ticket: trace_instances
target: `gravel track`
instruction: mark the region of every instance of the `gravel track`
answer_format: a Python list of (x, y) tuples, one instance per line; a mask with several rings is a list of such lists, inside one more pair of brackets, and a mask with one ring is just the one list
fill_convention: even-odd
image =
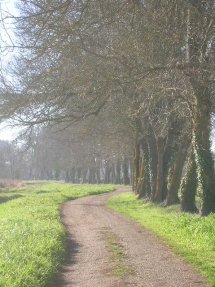
[[(63, 203), (61, 211), (62, 219), (67, 231), (67, 257), (65, 263), (60, 269), (60, 274), (51, 285), (53, 287), (124, 287), (122, 286), (149, 287), (209, 287), (204, 278), (196, 273), (192, 267), (170, 251), (165, 245), (150, 232), (131, 220), (109, 209), (105, 206), (106, 202), (110, 196), (129, 190), (128, 188), (118, 188), (115, 192), (101, 195), (95, 195), (74, 200)], [(122, 248), (124, 265), (129, 267), (129, 271), (125, 274), (120, 276), (113, 275), (114, 262), (110, 255), (109, 244), (105, 237), (109, 234), (113, 234)]]

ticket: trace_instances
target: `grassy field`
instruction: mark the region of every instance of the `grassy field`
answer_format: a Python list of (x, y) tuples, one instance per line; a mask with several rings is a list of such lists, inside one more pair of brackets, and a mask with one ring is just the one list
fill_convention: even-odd
[(154, 204), (143, 204), (142, 200), (137, 200), (135, 195), (129, 192), (116, 196), (110, 197), (108, 204), (109, 207), (129, 217), (138, 222), (143, 226), (153, 231), (169, 245), (175, 253), (182, 255), (185, 260), (193, 264), (202, 274), (208, 278), (209, 283), (213, 286), (215, 286), (215, 213), (207, 217), (201, 217), (197, 215), (192, 215), (183, 213), (179, 213), (179, 206), (172, 206), (164, 209)]
[(0, 189), (0, 278), (0, 287), (44, 287), (56, 271), (65, 254), (65, 231), (60, 221), (59, 207), (61, 203), (67, 200), (89, 195), (107, 192), (113, 190), (113, 187), (109, 185), (74, 185), (62, 183), (41, 182), (36, 184), (34, 182), (27, 186), (14, 189)]

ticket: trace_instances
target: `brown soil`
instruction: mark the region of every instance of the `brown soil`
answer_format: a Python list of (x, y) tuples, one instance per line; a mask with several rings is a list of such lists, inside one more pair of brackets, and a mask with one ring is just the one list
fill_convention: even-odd
[[(67, 231), (68, 248), (66, 261), (60, 269), (60, 276), (52, 283), (51, 287), (114, 287), (131, 286), (141, 287), (145, 286), (150, 287), (209, 287), (204, 278), (196, 273), (191, 266), (172, 253), (171, 251), (150, 232), (141, 227), (139, 224), (107, 208), (105, 204), (109, 197), (124, 191), (129, 191), (125, 188), (118, 188), (118, 190), (112, 193), (87, 197), (82, 198), (64, 203), (62, 207), (62, 219)], [(111, 251), (111, 242), (108, 238), (114, 239), (121, 257), (121, 266), (122, 272), (116, 273), (114, 269), (119, 267), (116, 259)]]

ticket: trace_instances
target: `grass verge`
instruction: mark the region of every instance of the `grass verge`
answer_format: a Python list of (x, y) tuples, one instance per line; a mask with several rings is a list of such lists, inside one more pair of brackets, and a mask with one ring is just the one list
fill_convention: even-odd
[(201, 216), (182, 213), (178, 213), (178, 206), (172, 206), (164, 209), (154, 204), (149, 203), (145, 204), (141, 201), (132, 193), (128, 192), (110, 198), (107, 206), (129, 217), (138, 222), (143, 226), (153, 231), (171, 247), (175, 253), (180, 254), (188, 262), (192, 264), (206, 277), (211, 285), (215, 287), (215, 213), (207, 217), (199, 217)]
[(65, 231), (60, 220), (59, 207), (64, 201), (93, 194), (97, 194), (107, 192), (113, 190), (113, 187), (109, 185), (75, 185), (60, 183), (51, 183), (43, 182), (17, 189), (13, 189), (5, 191), (10, 198), (10, 193), (19, 195), (19, 198), (0, 204), (0, 287), (42, 287), (46, 285), (52, 277), (65, 255)]

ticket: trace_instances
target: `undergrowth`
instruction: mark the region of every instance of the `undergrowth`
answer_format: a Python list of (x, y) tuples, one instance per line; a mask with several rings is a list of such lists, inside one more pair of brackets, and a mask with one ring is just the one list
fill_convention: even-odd
[(215, 214), (212, 214), (207, 217), (201, 217), (198, 215), (193, 215), (185, 213), (178, 213), (178, 205), (166, 208), (163, 208), (158, 205), (149, 203), (145, 204), (140, 200), (132, 193), (125, 193), (110, 198), (108, 204), (109, 207), (121, 213), (122, 213), (138, 222), (143, 226), (153, 231), (167, 243), (172, 248), (174, 252), (182, 255), (185, 260), (193, 264), (209, 281), (212, 286), (215, 286)]
[(4, 191), (4, 197), (11, 195), (20, 197), (0, 204), (0, 287), (41, 287), (45, 286), (56, 272), (65, 255), (65, 231), (60, 220), (59, 207), (61, 203), (69, 199), (74, 199), (79, 197), (111, 191), (113, 187), (109, 185), (74, 185), (61, 183), (42, 182), (32, 184), (16, 189), (8, 189)]

